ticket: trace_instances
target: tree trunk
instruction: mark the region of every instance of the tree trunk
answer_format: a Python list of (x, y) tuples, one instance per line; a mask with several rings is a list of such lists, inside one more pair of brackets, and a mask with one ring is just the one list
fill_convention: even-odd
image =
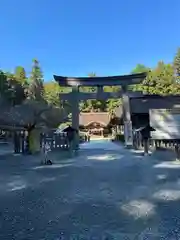
[(27, 154), (31, 154), (32, 153), (30, 149), (30, 139), (31, 133), (34, 129), (36, 125), (35, 123), (32, 125), (27, 127), (26, 131), (27, 130), (26, 146), (26, 152)]

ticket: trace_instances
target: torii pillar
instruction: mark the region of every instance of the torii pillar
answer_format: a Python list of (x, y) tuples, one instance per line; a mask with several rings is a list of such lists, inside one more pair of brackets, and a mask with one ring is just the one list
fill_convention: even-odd
[(71, 107), (72, 109), (72, 129), (73, 127), (76, 131), (77, 129), (76, 135), (75, 133), (74, 144), (75, 148), (79, 149), (79, 95), (78, 97), (79, 91), (79, 87), (77, 86), (73, 86), (72, 89)]
[(133, 145), (133, 140), (132, 123), (131, 119), (130, 102), (129, 97), (127, 89), (127, 85), (123, 85), (125, 86), (122, 86), (122, 98), (123, 114), (124, 130), (124, 135), (125, 145), (127, 148), (131, 148)]

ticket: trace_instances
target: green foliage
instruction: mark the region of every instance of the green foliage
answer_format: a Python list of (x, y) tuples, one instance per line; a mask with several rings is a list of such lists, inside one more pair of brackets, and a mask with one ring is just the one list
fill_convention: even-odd
[(34, 99), (38, 101), (40, 101), (44, 99), (44, 84), (43, 75), (41, 69), (39, 65), (39, 61), (35, 59), (34, 59), (31, 73), (29, 81), (29, 88), (28, 90), (29, 94), (28, 94), (30, 99)]
[(175, 78), (173, 66), (170, 64), (166, 64), (162, 61), (160, 61), (157, 65), (157, 67), (153, 69), (149, 70), (148, 69), (148, 74), (146, 78), (143, 82), (142, 84), (136, 85), (134, 86), (133, 90), (136, 91), (138, 90), (144, 92), (142, 93), (151, 94), (157, 94), (162, 95), (175, 94), (177, 93), (176, 88), (176, 80)]
[(137, 64), (135, 68), (131, 71), (132, 74), (139, 73), (141, 73), (149, 71), (149, 68), (142, 64)]
[[(0, 94), (1, 100), (3, 99), (13, 105), (20, 104), (26, 99), (33, 99), (37, 101), (43, 101), (52, 106), (57, 107), (63, 106), (63, 108), (69, 108), (71, 107), (67, 101), (61, 101), (59, 96), (60, 92), (64, 92), (68, 93), (72, 89), (65, 87), (60, 87), (55, 81), (44, 82), (43, 75), (38, 59), (34, 59), (31, 72), (29, 77), (26, 76), (26, 72), (23, 66), (16, 66), (14, 73), (7, 73), (0, 70)], [(128, 88), (134, 91), (142, 91), (143, 93), (152, 94), (168, 95), (171, 94), (180, 94), (180, 47), (175, 56), (172, 64), (167, 64), (162, 61), (158, 62), (156, 68), (150, 68), (142, 64), (137, 64), (131, 72), (132, 74), (135, 73), (148, 72), (146, 79), (142, 83), (138, 85), (134, 85)], [(108, 111), (110, 115), (114, 115), (114, 111), (121, 103), (121, 99), (108, 99), (106, 102), (101, 100), (95, 99), (91, 99), (86, 101), (81, 101), (79, 105), (80, 107), (80, 111), (86, 112), (97, 111)], [(114, 86), (104, 86), (104, 92), (113, 92), (120, 91), (122, 87)], [(79, 90), (85, 92), (96, 92), (98, 87), (80, 87)], [(87, 75), (90, 77), (96, 77), (96, 72), (92, 72)], [(71, 113), (69, 117), (71, 120)]]
[(59, 95), (60, 89), (58, 83), (51, 81), (52, 82), (45, 83), (44, 86), (44, 97), (46, 101), (50, 104), (57, 106), (60, 106), (60, 100)]
[(8, 82), (7, 76), (4, 72), (0, 70), (0, 95), (1, 99), (8, 101), (11, 97), (12, 96), (11, 93), (11, 88)]
[(24, 88), (20, 83), (21, 82), (16, 81), (16, 79), (14, 75), (10, 73), (5, 73), (1, 71), (0, 72), (0, 92), (1, 100), (5, 101), (6, 103), (14, 105), (19, 104), (25, 99)]
[(1, 72), (0, 70), (0, 92), (1, 96), (6, 94), (7, 90), (8, 90), (9, 86), (8, 87), (7, 77), (2, 70)]
[(25, 84), (20, 82), (16, 80), (15, 76), (12, 74), (8, 74), (7, 76), (9, 87), (10, 85), (11, 97), (12, 103), (13, 105), (20, 104), (22, 103), (26, 96), (25, 95), (25, 86), (26, 88)]
[(16, 81), (20, 82), (23, 86), (24, 84), (25, 86), (27, 78), (26, 75), (25, 69), (21, 66), (17, 66), (15, 69), (15, 73), (14, 74)]
[(116, 110), (117, 107), (120, 106), (121, 102), (121, 99), (111, 99), (107, 100), (107, 110), (111, 116), (112, 115), (113, 115), (115, 110)]
[(177, 75), (178, 76), (180, 76), (180, 48), (178, 48), (177, 52), (174, 58), (173, 65), (175, 72)]
[(92, 72), (87, 75), (90, 77), (96, 77), (96, 73), (94, 72)]
[[(146, 72), (150, 72), (151, 70), (151, 69), (142, 64), (137, 64), (135, 68), (131, 71), (131, 74), (141, 73)], [(136, 85), (133, 85), (129, 86), (129, 90), (138, 91), (144, 91), (142, 92), (146, 91), (144, 89), (144, 84), (140, 84)]]

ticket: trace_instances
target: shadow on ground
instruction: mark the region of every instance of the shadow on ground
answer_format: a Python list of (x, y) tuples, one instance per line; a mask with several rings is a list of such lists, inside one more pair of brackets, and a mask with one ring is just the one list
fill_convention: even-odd
[(55, 164), (51, 166), (41, 166), (36, 162), (18, 167), (18, 165), (12, 165), (12, 169), (5, 170), (4, 178), (1, 177), (1, 196), (0, 215), (1, 219), (0, 232), (0, 239), (64, 239), (70, 239), (70, 236), (76, 239), (96, 239), (102, 239), (106, 237), (109, 239), (149, 239), (180, 239), (180, 210), (179, 206), (180, 196), (180, 165), (174, 162), (164, 161), (165, 158), (161, 155), (162, 159), (157, 159), (153, 156), (144, 157), (139, 153), (131, 152), (120, 146), (116, 146), (111, 143), (106, 144), (106, 148), (103, 149), (103, 144), (98, 143), (94, 149), (82, 149), (77, 157), (63, 160), (54, 156)]

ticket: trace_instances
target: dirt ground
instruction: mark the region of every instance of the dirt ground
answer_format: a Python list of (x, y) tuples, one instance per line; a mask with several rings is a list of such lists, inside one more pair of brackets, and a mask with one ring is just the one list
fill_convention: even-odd
[(101, 140), (83, 144), (78, 154), (75, 158), (60, 159), (58, 152), (53, 156), (54, 164), (51, 166), (41, 166), (38, 159), (8, 156), (4, 159), (0, 160), (0, 239), (5, 240), (40, 240), (45, 239), (49, 240), (66, 239), (99, 239), (135, 240), (156, 239), (180, 239), (180, 164), (170, 161), (162, 155), (161, 157), (155, 155), (143, 157), (140, 153), (124, 149), (124, 147), (113, 143), (107, 140), (103, 141)]

